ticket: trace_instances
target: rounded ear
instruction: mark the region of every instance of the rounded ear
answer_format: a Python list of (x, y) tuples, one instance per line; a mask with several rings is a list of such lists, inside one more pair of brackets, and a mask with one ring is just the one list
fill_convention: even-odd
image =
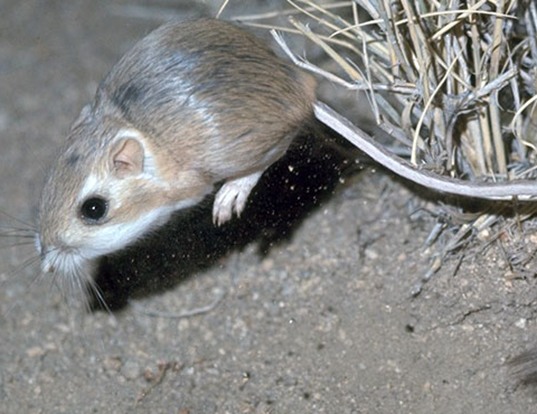
[(125, 136), (116, 141), (113, 149), (110, 154), (110, 165), (112, 169), (112, 173), (121, 178), (138, 175), (144, 173), (144, 148), (141, 142), (136, 138)]

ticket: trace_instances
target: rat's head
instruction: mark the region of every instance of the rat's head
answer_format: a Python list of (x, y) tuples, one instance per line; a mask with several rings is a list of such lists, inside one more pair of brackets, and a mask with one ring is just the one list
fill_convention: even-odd
[(143, 134), (137, 130), (112, 119), (99, 118), (87, 109), (73, 126), (69, 137), (48, 175), (42, 194), (39, 207), (39, 233), (36, 238), (36, 245), (41, 256), (43, 273), (52, 272), (80, 279), (81, 275), (88, 279), (89, 275), (88, 265), (96, 258), (116, 251), (126, 246), (154, 227), (166, 221), (175, 208), (167, 198), (167, 185), (161, 178), (153, 155)]

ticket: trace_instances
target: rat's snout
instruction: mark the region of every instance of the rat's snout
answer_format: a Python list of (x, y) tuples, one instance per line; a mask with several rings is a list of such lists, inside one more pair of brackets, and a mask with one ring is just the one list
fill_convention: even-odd
[(42, 274), (57, 274), (67, 276), (80, 274), (83, 268), (87, 267), (88, 260), (83, 257), (77, 249), (70, 247), (66, 247), (62, 244), (50, 243), (44, 238), (36, 235), (35, 244), (41, 260), (40, 266)]

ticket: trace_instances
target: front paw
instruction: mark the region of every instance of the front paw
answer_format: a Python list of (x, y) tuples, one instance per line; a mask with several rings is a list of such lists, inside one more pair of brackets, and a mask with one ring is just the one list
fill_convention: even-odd
[(213, 223), (218, 226), (219, 226), (230, 220), (234, 211), (239, 217), (244, 209), (249, 195), (257, 183), (263, 172), (261, 171), (246, 176), (231, 180), (225, 182), (216, 194), (213, 206)]

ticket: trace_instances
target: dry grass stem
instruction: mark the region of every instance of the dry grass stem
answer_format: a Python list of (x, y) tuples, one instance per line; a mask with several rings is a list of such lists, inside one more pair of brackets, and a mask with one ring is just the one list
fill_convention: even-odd
[[(281, 35), (274, 35), (282, 48), (297, 64), (334, 84), (357, 93), (357, 104), (366, 95), (371, 105), (375, 124), (394, 139), (394, 143), (384, 143), (386, 147), (405, 146), (411, 155), (411, 162), (422, 170), (477, 185), (490, 181), (507, 183), (521, 177), (532, 180), (536, 176), (537, 120), (537, 4), (534, 0), (472, 0), (465, 2), (442, 0), (355, 0), (346, 6), (339, 1), (337, 8), (329, 8), (327, 4), (312, 0), (288, 0), (290, 7), (287, 31), (300, 34), (309, 41), (316, 57), (315, 63), (298, 56), (286, 44)], [(503, 207), (468, 219), (466, 226), (461, 226), (451, 242), (445, 245), (441, 257), (459, 248), (486, 226), (510, 223), (509, 215), (519, 223), (531, 217), (535, 208), (517, 217), (515, 203), (508, 208)], [(319, 63), (319, 54), (324, 54), (327, 64)], [(515, 189), (517, 184), (507, 184)]]

